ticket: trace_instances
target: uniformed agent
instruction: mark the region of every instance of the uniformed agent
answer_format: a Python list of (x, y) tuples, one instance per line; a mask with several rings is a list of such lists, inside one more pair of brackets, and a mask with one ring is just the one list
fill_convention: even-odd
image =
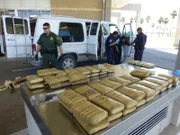
[(43, 24), (43, 28), (44, 32), (43, 35), (42, 33), (37, 43), (38, 45), (35, 58), (36, 58), (37, 61), (38, 59), (38, 54), (41, 50), (42, 53), (43, 63), (44, 68), (50, 68), (54, 67), (58, 69), (59, 68), (58, 63), (57, 56), (58, 58), (58, 48), (59, 50), (61, 55), (63, 54), (62, 43), (62, 42), (59, 36), (58, 36), (54, 33), (50, 31), (50, 24), (46, 22), (46, 23)]
[(134, 60), (140, 60), (141, 61), (142, 60), (143, 52), (145, 48), (146, 40), (147, 42), (147, 37), (143, 32), (141, 27), (140, 26), (137, 30), (137, 34), (138, 33), (136, 38), (132, 44), (134, 45), (135, 52), (134, 56)]
[(114, 42), (115, 40), (118, 36), (118, 32), (116, 31), (114, 31), (113, 34), (110, 34), (107, 39), (106, 42), (106, 49), (107, 63), (112, 64), (114, 64), (114, 46), (115, 46)]

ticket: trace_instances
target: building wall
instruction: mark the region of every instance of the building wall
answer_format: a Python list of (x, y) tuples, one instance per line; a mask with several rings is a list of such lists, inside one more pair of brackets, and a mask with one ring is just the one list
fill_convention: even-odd
[(51, 0), (51, 11), (52, 15), (60, 15), (71, 16), (80, 18), (95, 19), (101, 20), (103, 17), (103, 0), (71, 0)]

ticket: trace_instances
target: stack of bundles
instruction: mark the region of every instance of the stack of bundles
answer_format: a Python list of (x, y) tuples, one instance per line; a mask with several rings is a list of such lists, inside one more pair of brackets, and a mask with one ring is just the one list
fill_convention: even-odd
[(146, 100), (144, 99), (145, 97), (145, 93), (142, 91), (138, 91), (138, 90), (126, 87), (120, 87), (122, 88), (118, 88), (117, 91), (135, 100), (138, 102), (136, 106), (137, 107), (138, 107), (145, 104)]
[(55, 68), (51, 68), (47, 69), (42, 69), (37, 71), (37, 75), (41, 77), (52, 75), (54, 75), (58, 74), (59, 71)]
[(67, 73), (61, 70), (58, 70), (58, 72), (56, 76), (66, 76), (67, 74)]
[(120, 78), (130, 81), (131, 83), (135, 83), (139, 81), (140, 81), (140, 79), (136, 77), (134, 77), (130, 75), (122, 75), (124, 76), (120, 76)]
[(173, 79), (172, 78), (168, 78), (157, 75), (152, 75), (149, 77), (155, 78), (169, 82), (168, 83), (168, 89), (172, 88), (173, 84)]
[(105, 66), (101, 65), (94, 65), (96, 66), (92, 66), (100, 71), (99, 75), (100, 73), (100, 77), (102, 77), (107, 76), (108, 70)]
[(44, 82), (43, 84), (44, 79), (43, 78), (36, 75), (30, 75), (32, 76), (27, 76), (26, 78), (27, 82), (26, 83), (29, 89), (32, 90), (40, 88), (43, 88), (44, 86)]
[(81, 95), (77, 93), (72, 90), (67, 90), (63, 92), (58, 95), (57, 96), (59, 100), (60, 103), (71, 113), (72, 113), (73, 107), (74, 106), (75, 106), (81, 102), (82, 101), (88, 100), (83, 96), (81, 96)]
[(102, 65), (108, 69), (108, 73), (110, 74), (116, 72), (114, 70), (114, 66), (106, 63)]
[(72, 84), (69, 82), (69, 78), (67, 76), (58, 74), (59, 75), (53, 76), (45, 76), (44, 79), (47, 84), (48, 84), (51, 89), (55, 89), (64, 87), (69, 86)]
[(126, 109), (122, 111), (122, 112), (124, 116), (130, 113), (135, 111), (136, 110), (136, 106), (138, 102), (135, 100), (134, 100), (131, 98), (127, 96), (116, 91), (112, 91), (104, 94), (106, 95), (106, 96), (110, 98), (123, 104), (124, 104), (125, 108)]
[(136, 83), (152, 89), (156, 91), (155, 95), (159, 94), (160, 92), (163, 88), (164, 87), (155, 83), (150, 82), (150, 81), (143, 80)]
[(76, 70), (85, 75), (89, 78), (91, 73), (89, 70), (83, 67), (78, 67), (80, 68), (76, 68)]
[(74, 89), (75, 91), (76, 92), (82, 95), (88, 99), (89, 100), (90, 100), (96, 97), (97, 96), (101, 95), (101, 94), (92, 88), (87, 85), (83, 85), (85, 86), (81, 86), (79, 87)]
[(99, 83), (92, 83), (88, 85), (93, 88), (95, 90), (99, 92), (104, 95), (104, 94), (115, 90), (111, 88)]
[(168, 81), (161, 80), (156, 78), (150, 77), (149, 77), (144, 80), (146, 80), (154, 83), (162, 86), (164, 88), (160, 91), (162, 92), (168, 89)]
[(159, 74), (159, 76), (166, 78), (170, 80), (171, 79), (173, 79), (172, 85), (175, 87), (176, 86), (179, 84), (179, 78), (171, 75)]
[(73, 85), (77, 85), (81, 84), (88, 83), (88, 81), (87, 76), (77, 71), (78, 72), (72, 72), (72, 73), (68, 75), (69, 79), (69, 80), (72, 84)]
[(99, 71), (100, 73), (99, 69), (89, 66), (84, 67), (91, 72), (90, 76), (93, 77), (99, 77)]
[(107, 96), (106, 96), (101, 95), (97, 96), (90, 101), (93, 102), (95, 104), (108, 112), (108, 121), (112, 121), (121, 117), (122, 116), (122, 112), (124, 109), (125, 108), (123, 104), (112, 99), (107, 97)]
[(120, 83), (122, 86), (126, 86), (132, 83), (131, 82), (131, 81), (120, 78), (116, 77), (111, 77), (108, 79), (114, 82)]
[(103, 79), (105, 80), (101, 80), (100, 83), (113, 89), (116, 89), (122, 86), (121, 84), (107, 79)]
[(68, 75), (76, 73), (80, 73), (75, 69), (68, 69), (63, 71), (68, 74)]
[(151, 63), (143, 62), (136, 60), (132, 60), (128, 62), (130, 64), (143, 67), (148, 68), (154, 68), (155, 66), (155, 65)]
[(150, 76), (151, 72), (147, 70), (140, 69), (136, 69), (131, 72), (129, 73), (133, 76), (141, 79), (148, 78), (146, 77)]
[(145, 98), (146, 102), (148, 102), (152, 100), (155, 96), (156, 91), (152, 89), (139, 84), (134, 84), (130, 85), (127, 87), (138, 90), (139, 91), (141, 91), (145, 93)]

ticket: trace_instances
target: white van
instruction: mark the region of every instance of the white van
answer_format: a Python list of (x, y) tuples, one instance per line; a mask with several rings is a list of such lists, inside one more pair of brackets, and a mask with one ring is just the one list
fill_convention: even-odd
[[(28, 36), (32, 35), (33, 37), (32, 45), (31, 49), (27, 47), (27, 52), (33, 52), (30, 54), (34, 55), (35, 49), (37, 45), (37, 42), (40, 36), (43, 32), (42, 28), (44, 23), (47, 22), (51, 25), (51, 31), (55, 33), (61, 37), (63, 42), (63, 56), (59, 59), (59, 63), (61, 68), (64, 69), (74, 68), (76, 65), (78, 61), (82, 61), (90, 59), (92, 59), (96, 60), (105, 58), (105, 43), (107, 38), (110, 34), (111, 33), (115, 31), (118, 31), (120, 35), (125, 35), (128, 41), (128, 42), (132, 42), (132, 31), (131, 24), (126, 24), (124, 25), (122, 33), (120, 31), (116, 25), (110, 22), (101, 21), (97, 20), (79, 19), (72, 17), (67, 17), (59, 16), (61, 17), (53, 16), (40, 16), (38, 17), (30, 20), (30, 28), (29, 30), (29, 23), (23, 28), (25, 28), (24, 33), (28, 30), (29, 34)], [(124, 61), (126, 56), (130, 55), (131, 46), (124, 46), (123, 49), (124, 49), (122, 55), (122, 61)], [(3, 16), (3, 22), (6, 23), (7, 16)], [(29, 61), (33, 64), (37, 65), (37, 62), (33, 61)], [(26, 24), (26, 20), (29, 21), (29, 20), (25, 19), (23, 20), (25, 20), (23, 24)], [(4, 35), (8, 34), (6, 31)], [(17, 37), (17, 33), (16, 36), (14, 37)]]

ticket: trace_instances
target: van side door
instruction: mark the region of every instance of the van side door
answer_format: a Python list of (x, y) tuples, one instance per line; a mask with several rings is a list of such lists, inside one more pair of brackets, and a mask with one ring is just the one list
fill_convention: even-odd
[[(122, 32), (122, 36), (125, 36), (126, 40), (126, 43), (132, 43), (133, 41), (133, 33), (131, 23), (128, 23), (124, 25)], [(123, 44), (124, 55), (125, 57), (129, 57), (131, 53), (131, 51), (133, 48), (134, 47), (127, 45), (129, 44), (125, 44), (124, 46)]]
[(98, 22), (92, 22), (90, 27), (89, 36), (87, 38), (87, 48), (88, 58), (91, 59), (97, 60), (98, 58), (98, 53), (97, 55), (98, 51), (98, 44), (99, 46), (98, 40), (98, 36), (100, 28), (100, 22), (96, 21)]

